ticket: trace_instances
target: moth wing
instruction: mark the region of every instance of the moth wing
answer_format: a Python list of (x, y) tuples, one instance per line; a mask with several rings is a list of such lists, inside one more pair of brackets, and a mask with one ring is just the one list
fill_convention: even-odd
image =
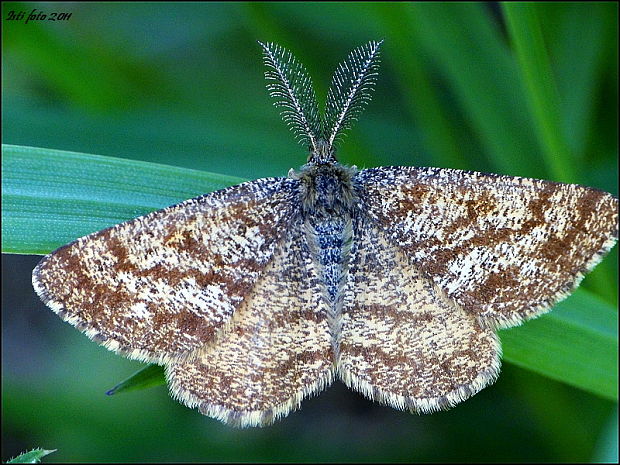
[(327, 315), (327, 305), (322, 297), (322, 289), (315, 264), (311, 258), (300, 218), (291, 227), (286, 240), (233, 316), (231, 324), (212, 343), (201, 349), (196, 357), (189, 360), (169, 364), (165, 369), (172, 396), (190, 407), (198, 407), (202, 413), (235, 426), (263, 426), (287, 414), (290, 410), (298, 408), (303, 398), (318, 392), (331, 383), (333, 376), (333, 353)]
[(249, 294), (269, 263), (298, 204), (298, 181), (282, 178), (264, 178), (210, 193), (88, 235), (60, 248), (43, 258), (33, 271), (33, 286), (43, 301), (63, 319), (109, 349), (139, 360), (161, 363), (184, 357), (214, 338)]
[(372, 399), (400, 409), (422, 412), (429, 412), (452, 406), (476, 393), (497, 378), (500, 366), (500, 345), (493, 329), (481, 326), (476, 317), (454, 303), (410, 262), (401, 249), (393, 245), (375, 225), (373, 220), (359, 218), (354, 224), (354, 240), (351, 252), (349, 276), (345, 289), (339, 347), (338, 373), (345, 384)]
[(605, 192), (577, 185), (448, 169), (400, 167), (380, 167), (361, 171), (355, 179), (365, 210), (383, 232), (390, 243), (397, 245), (425, 277), (429, 278), (456, 303), (494, 327), (510, 327), (546, 311), (555, 303), (565, 297), (579, 284), (585, 273), (591, 269), (614, 244), (618, 235), (618, 199)]

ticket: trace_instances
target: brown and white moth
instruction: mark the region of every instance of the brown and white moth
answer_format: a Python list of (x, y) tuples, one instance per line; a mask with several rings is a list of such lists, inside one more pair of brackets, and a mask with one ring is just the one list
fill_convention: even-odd
[(567, 295), (614, 244), (618, 233), (618, 200), (607, 193), (583, 186), (449, 169), (402, 167), (383, 167), (360, 170), (337, 163), (333, 145), (369, 100), (377, 73), (380, 42), (371, 42), (354, 50), (336, 70), (328, 93), (325, 115), (320, 114), (312, 84), (305, 68), (287, 51), (275, 44), (262, 44), (269, 90), (298, 139), (310, 148), (307, 164), (283, 178), (259, 179), (207, 194), (78, 239), (43, 258), (33, 272), (33, 286), (44, 302), (63, 319), (109, 349), (135, 359), (164, 365), (172, 396), (190, 407), (197, 407), (204, 414), (237, 426), (266, 425), (298, 408), (303, 398), (318, 393), (336, 378), (372, 399), (406, 411), (429, 412), (451, 407), (493, 382), (500, 372), (500, 346), (496, 332), (542, 314)]

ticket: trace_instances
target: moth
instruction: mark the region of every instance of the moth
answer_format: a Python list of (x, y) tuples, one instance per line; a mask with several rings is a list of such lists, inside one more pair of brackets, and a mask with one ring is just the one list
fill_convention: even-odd
[(425, 413), (452, 407), (496, 380), (500, 369), (500, 344), (495, 330), (514, 326), (545, 312), (570, 293), (616, 241), (618, 233), (618, 200), (608, 193), (576, 185), (450, 169), (392, 166), (359, 170), (336, 161), (335, 145), (369, 100), (377, 77), (381, 42), (372, 41), (354, 50), (335, 70), (322, 116), (307, 70), (285, 49), (272, 43), (262, 44), (269, 91), (297, 139), (308, 148), (307, 163), (286, 177), (258, 179), (195, 198), (80, 238), (44, 257), (33, 271), (33, 287), (44, 302), (59, 316), (108, 349), (133, 359), (164, 365), (172, 397), (202, 413), (235, 426), (264, 426), (298, 408), (303, 398), (317, 393), (337, 379), (369, 398), (399, 409)]

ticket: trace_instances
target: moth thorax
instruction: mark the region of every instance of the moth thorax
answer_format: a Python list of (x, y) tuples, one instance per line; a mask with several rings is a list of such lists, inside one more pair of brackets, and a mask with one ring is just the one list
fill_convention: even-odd
[(353, 204), (353, 193), (352, 180), (355, 170), (349, 167), (345, 167), (335, 162), (331, 164), (315, 165), (307, 164), (302, 170), (299, 177), (302, 187), (303, 206), (306, 214), (319, 217), (338, 216), (349, 213)]
[(315, 144), (316, 148), (312, 146), (310, 148), (310, 152), (308, 158), (308, 163), (318, 165), (335, 163), (337, 161), (335, 157), (335, 151), (333, 147), (326, 141), (322, 139), (318, 139)]

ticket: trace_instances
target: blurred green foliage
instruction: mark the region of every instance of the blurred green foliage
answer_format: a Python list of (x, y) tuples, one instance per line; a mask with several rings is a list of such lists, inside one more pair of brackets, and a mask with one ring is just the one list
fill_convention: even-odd
[[(258, 40), (275, 41), (288, 48), (308, 67), (322, 101), (334, 68), (351, 49), (371, 39), (385, 39), (381, 72), (375, 97), (340, 148), (340, 161), (364, 167), (383, 165), (442, 166), (581, 183), (617, 194), (618, 136), (618, 5), (614, 3), (546, 3), (505, 5), (474, 3), (6, 3), (2, 4), (3, 74), (3, 143), (51, 148), (156, 162), (246, 178), (281, 175), (305, 162), (305, 150), (295, 144), (266, 93)], [(336, 384), (316, 398), (305, 401), (301, 410), (268, 429), (234, 430), (171, 401), (163, 387), (105, 398), (105, 390), (140, 367), (95, 345), (41, 306), (29, 286), (29, 273), (37, 259), (2, 256), (11, 273), (3, 273), (3, 311), (2, 418), (3, 460), (35, 445), (59, 447), (48, 461), (245, 461), (268, 460), (309, 461), (617, 461), (617, 404), (507, 364), (496, 384), (455, 409), (428, 416), (410, 415), (370, 403)], [(609, 304), (617, 305), (617, 248), (581, 284)], [(9, 12), (33, 10), (73, 13), (68, 21), (26, 23), (6, 20)]]

